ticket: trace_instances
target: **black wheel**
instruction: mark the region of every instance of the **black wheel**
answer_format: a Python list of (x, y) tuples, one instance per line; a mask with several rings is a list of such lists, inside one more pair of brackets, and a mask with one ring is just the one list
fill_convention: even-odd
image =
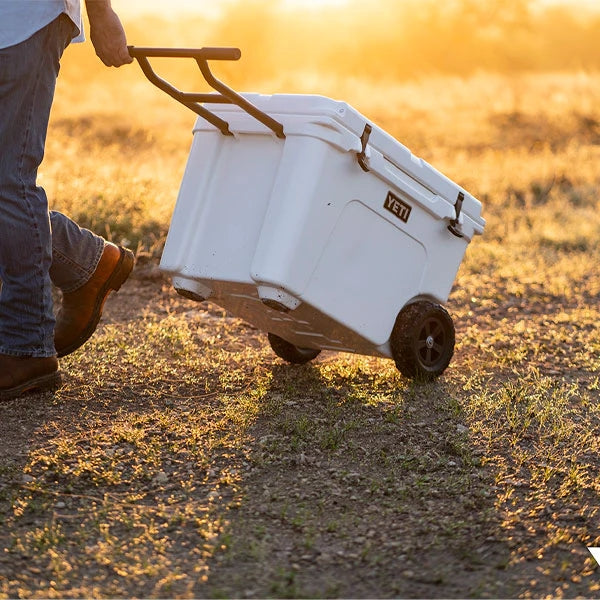
[(418, 301), (404, 307), (398, 315), (390, 339), (392, 354), (398, 369), (403, 375), (410, 378), (427, 381), (438, 377), (447, 367), (453, 355), (455, 340), (455, 332), (452, 320), (448, 313), (441, 305), (428, 301)]
[(276, 335), (268, 332), (268, 339), (272, 349), (277, 356), (290, 363), (295, 364), (304, 364), (314, 359), (320, 354), (320, 350), (309, 348), (302, 348), (288, 342)]

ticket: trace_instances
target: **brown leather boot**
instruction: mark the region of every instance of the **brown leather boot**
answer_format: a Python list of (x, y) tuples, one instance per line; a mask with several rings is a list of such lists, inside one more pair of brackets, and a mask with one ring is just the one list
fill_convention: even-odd
[(0, 354), (0, 402), (16, 398), (29, 392), (49, 390), (54, 389), (60, 385), (61, 379), (58, 370), (58, 361), (56, 356), (46, 358), (16, 357)]
[(132, 252), (126, 249), (107, 242), (96, 270), (88, 281), (83, 286), (72, 292), (63, 294), (62, 304), (56, 318), (54, 342), (58, 357), (63, 357), (73, 352), (87, 341), (95, 331), (101, 316), (104, 304), (110, 292), (119, 290), (133, 269), (134, 261), (134, 256)]

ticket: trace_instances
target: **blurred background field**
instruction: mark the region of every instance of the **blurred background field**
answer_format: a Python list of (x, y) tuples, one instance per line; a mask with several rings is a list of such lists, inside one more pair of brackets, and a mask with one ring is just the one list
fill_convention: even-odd
[[(483, 243), (510, 237), (511, 244), (525, 239), (550, 246), (596, 244), (598, 223), (595, 216), (600, 132), (600, 47), (597, 42), (600, 14), (585, 2), (541, 3), (523, 0), (497, 1), (456, 0), (451, 2), (374, 0), (368, 3), (353, 0), (304, 3), (264, 0), (212, 2), (211, 9), (191, 11), (189, 3), (117, 3), (131, 44), (175, 47), (236, 46), (243, 50), (240, 62), (214, 64), (215, 73), (237, 90), (267, 93), (317, 93), (345, 100), (422, 157), (482, 199), (490, 224)], [(146, 252), (159, 253), (188, 152), (195, 115), (152, 86), (135, 64), (118, 70), (106, 69), (95, 57), (90, 43), (70, 46), (65, 55), (41, 179), (55, 208), (63, 209), (92, 228)], [(183, 90), (207, 89), (192, 60), (156, 60), (155, 67)]]

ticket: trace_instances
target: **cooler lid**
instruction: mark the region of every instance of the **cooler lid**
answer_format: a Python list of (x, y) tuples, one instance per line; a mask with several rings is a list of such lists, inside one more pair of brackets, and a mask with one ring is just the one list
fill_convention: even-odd
[[(371, 126), (367, 144), (375, 149), (396, 167), (418, 181), (423, 186), (453, 205), (457, 202), (458, 196), (462, 194), (462, 211), (471, 218), (476, 226), (477, 233), (482, 233), (486, 221), (481, 216), (481, 203), (469, 193), (425, 161), (413, 155), (410, 150), (347, 103), (320, 95), (288, 94), (265, 95), (256, 93), (245, 93), (241, 95), (258, 109), (283, 124), (285, 133), (286, 119), (303, 119), (308, 122), (336, 124), (356, 136), (359, 141), (365, 130), (365, 125)], [(234, 118), (237, 123), (240, 116), (246, 124), (252, 118), (238, 106), (233, 104), (205, 104), (208, 109), (227, 121)], [(199, 117), (195, 130), (202, 130), (213, 127)], [(267, 128), (257, 122), (257, 126), (268, 132)], [(236, 131), (236, 123), (231, 123), (232, 130)]]

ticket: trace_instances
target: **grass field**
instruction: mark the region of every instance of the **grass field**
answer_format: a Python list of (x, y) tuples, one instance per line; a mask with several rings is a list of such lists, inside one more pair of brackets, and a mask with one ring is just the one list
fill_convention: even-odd
[[(101, 328), (87, 345), (61, 362), (65, 384), (55, 395), (34, 396), (0, 406), (0, 597), (600, 597), (600, 570), (586, 547), (600, 545), (600, 271), (600, 215), (600, 74), (591, 69), (472, 72), (386, 79), (308, 69), (294, 74), (271, 71), (246, 87), (264, 92), (320, 93), (345, 100), (483, 201), (487, 230), (469, 246), (447, 306), (458, 328), (456, 354), (445, 375), (435, 382), (420, 386), (401, 377), (389, 360), (326, 352), (308, 366), (289, 367), (271, 353), (263, 333), (208, 303), (199, 305), (177, 296), (156, 268), (187, 155), (194, 115), (150, 86), (135, 66), (113, 72), (94, 67), (90, 47), (70, 48), (64, 63), (41, 179), (54, 207), (137, 253), (138, 263), (131, 280), (109, 301)], [(177, 65), (172, 74), (196, 85), (197, 80)], [(235, 69), (244, 69), (242, 62), (222, 72), (235, 80)]]

